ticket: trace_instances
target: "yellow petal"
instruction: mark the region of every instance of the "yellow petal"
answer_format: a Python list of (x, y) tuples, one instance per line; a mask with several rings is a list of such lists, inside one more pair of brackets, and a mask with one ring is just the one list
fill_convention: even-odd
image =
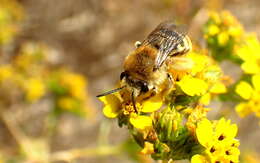
[(252, 114), (252, 110), (247, 103), (241, 103), (237, 105), (236, 105), (235, 109), (239, 116), (243, 118), (244, 117), (250, 114), (251, 112)]
[(230, 124), (230, 120), (225, 120), (225, 118), (222, 118), (217, 122), (216, 127), (216, 136), (218, 137), (222, 135), (223, 137), (224, 135), (224, 139), (232, 139), (236, 136), (238, 129), (236, 124)]
[(131, 114), (130, 121), (130, 122), (135, 128), (142, 129), (142, 130), (149, 127), (152, 127), (152, 118), (148, 116), (144, 116), (140, 115), (141, 116)]
[(260, 72), (260, 68), (256, 62), (251, 61), (248, 61), (244, 62), (241, 66), (241, 67), (244, 71), (246, 73), (251, 74), (255, 74)]
[(253, 87), (252, 89), (251, 85), (246, 82), (243, 81), (239, 83), (236, 87), (235, 92), (243, 98), (245, 99), (249, 99), (251, 96), (253, 92)]
[(140, 111), (145, 112), (153, 112), (159, 109), (161, 109), (159, 108), (163, 105), (163, 101), (161, 97), (159, 96), (155, 96), (147, 100), (142, 103), (142, 110)]
[(217, 37), (219, 45), (223, 45), (222, 46), (226, 45), (229, 40), (229, 36), (227, 32), (223, 32), (219, 34), (218, 33)]
[(201, 103), (205, 105), (209, 105), (211, 98), (211, 97), (210, 93), (208, 93), (204, 94), (202, 97), (201, 95), (200, 102)]
[(210, 90), (211, 93), (222, 94), (220, 93), (225, 93), (227, 91), (226, 87), (223, 83), (219, 82), (215, 84), (214, 84)]
[(197, 154), (193, 156), (192, 155), (191, 162), (192, 163), (208, 163), (208, 162), (204, 156)]
[(255, 89), (255, 90), (260, 91), (260, 75), (254, 75), (252, 78), (252, 83)]
[(154, 152), (154, 145), (153, 144), (149, 142), (145, 142), (144, 147), (141, 151), (141, 154), (147, 154), (145, 155), (149, 154), (153, 154)]
[(208, 28), (208, 34), (211, 36), (218, 34), (220, 31), (219, 27), (218, 26), (214, 24), (215, 25), (210, 25)]
[(107, 117), (109, 118), (113, 118), (117, 117), (117, 116), (119, 113), (121, 107), (121, 103), (119, 99), (116, 95), (112, 94), (109, 95), (100, 97), (99, 100), (103, 102), (105, 106), (104, 106), (103, 110), (103, 114)]
[(184, 93), (186, 93), (188, 95), (192, 96), (197, 95), (201, 95), (205, 94), (208, 88), (208, 86), (206, 82), (200, 79), (194, 78), (190, 76), (184, 76), (178, 84), (180, 86)]
[(196, 129), (196, 133), (198, 140), (201, 145), (205, 147), (209, 147), (212, 142), (213, 132), (213, 130), (211, 122), (207, 119), (203, 119), (203, 120), (199, 122)]

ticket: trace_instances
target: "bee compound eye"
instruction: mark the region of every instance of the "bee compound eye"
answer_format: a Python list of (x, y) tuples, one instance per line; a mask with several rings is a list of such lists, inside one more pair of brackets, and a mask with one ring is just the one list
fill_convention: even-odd
[(122, 72), (120, 75), (120, 80), (121, 80), (127, 76), (127, 73), (126, 72)]
[(141, 46), (142, 43), (140, 41), (136, 41), (135, 44), (136, 49), (137, 48)]
[(144, 81), (141, 85), (141, 92), (145, 93), (149, 91), (148, 84), (145, 82)]

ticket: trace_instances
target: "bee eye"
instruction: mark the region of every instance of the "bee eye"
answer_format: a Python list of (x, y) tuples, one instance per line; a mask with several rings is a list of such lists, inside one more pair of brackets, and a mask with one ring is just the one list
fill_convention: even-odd
[(159, 44), (155, 44), (154, 46), (158, 51), (160, 49), (160, 45)]
[(136, 49), (137, 48), (141, 46), (142, 43), (140, 41), (136, 41), (135, 44)]
[(128, 75), (127, 74), (126, 72), (122, 72), (120, 75), (120, 80), (121, 80)]
[(145, 82), (141, 84), (141, 92), (145, 93), (149, 91), (149, 89), (147, 83), (146, 84)]

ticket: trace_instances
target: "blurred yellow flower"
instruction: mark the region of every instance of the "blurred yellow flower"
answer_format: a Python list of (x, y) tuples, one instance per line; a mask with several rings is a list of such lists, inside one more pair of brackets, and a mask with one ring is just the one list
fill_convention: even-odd
[(239, 103), (235, 108), (238, 114), (242, 117), (244, 117), (252, 112), (254, 112), (257, 117), (260, 117), (260, 75), (253, 75), (252, 78), (252, 86), (248, 83), (244, 81), (241, 81), (236, 87), (236, 93), (242, 97), (243, 99), (247, 100), (247, 101)]
[(70, 97), (62, 97), (58, 99), (57, 103), (59, 107), (59, 108), (67, 110), (71, 110), (75, 108), (75, 103), (76, 105), (75, 101), (76, 100)]
[(62, 86), (68, 90), (71, 95), (72, 96), (79, 99), (83, 100), (85, 99), (87, 95), (86, 94), (86, 88), (87, 84), (85, 78), (82, 76), (81, 75), (69, 72), (64, 72), (61, 77), (60, 81)]
[(20, 5), (16, 1), (12, 0), (1, 0), (0, 3), (1, 4), (0, 9), (0, 44), (2, 44), (6, 43), (11, 40), (16, 33), (18, 29), (17, 23), (20, 21), (23, 16), (23, 11)]
[(250, 114), (251, 112), (252, 114), (252, 109), (251, 108), (255, 106), (250, 106), (250, 104), (245, 102), (241, 102), (243, 103), (238, 103), (240, 104), (236, 105), (235, 109), (239, 116), (243, 118), (244, 117)]
[(254, 35), (250, 35), (246, 37), (244, 44), (241, 45), (236, 47), (236, 53), (243, 61), (241, 67), (245, 73), (252, 74), (256, 74), (260, 72), (260, 43), (256, 36)]
[(226, 32), (222, 32), (218, 34), (217, 37), (219, 45), (224, 46), (226, 45), (229, 40), (229, 34)]
[(141, 154), (145, 154), (146, 155), (155, 153), (154, 152), (154, 145), (151, 143), (146, 141), (144, 144), (144, 148), (141, 150)]
[(25, 81), (25, 87), (26, 99), (31, 102), (35, 101), (42, 97), (45, 93), (46, 91), (44, 82), (40, 79), (35, 78), (31, 78), (27, 81)]
[(221, 23), (221, 19), (219, 14), (216, 12), (211, 11), (209, 14), (209, 19), (210, 19), (216, 24), (220, 24)]
[(218, 34), (220, 31), (219, 27), (217, 25), (213, 25), (213, 24), (209, 26), (208, 29), (208, 34), (211, 36)]
[(208, 84), (203, 80), (189, 76), (190, 75), (187, 75), (183, 77), (177, 84), (179, 85), (183, 92), (190, 96), (194, 96), (197, 95), (199, 96), (205, 94), (208, 88)]
[(12, 69), (11, 65), (3, 65), (1, 66), (0, 67), (0, 81), (3, 81), (9, 78), (13, 75), (13, 67)]

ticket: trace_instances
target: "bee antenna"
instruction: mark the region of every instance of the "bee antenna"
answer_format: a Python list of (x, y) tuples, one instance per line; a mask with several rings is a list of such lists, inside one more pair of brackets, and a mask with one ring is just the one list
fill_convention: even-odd
[(131, 94), (131, 98), (135, 112), (137, 113), (136, 103), (134, 97), (134, 89)]
[(111, 90), (106, 92), (102, 94), (97, 95), (96, 97), (100, 97), (104, 96), (117, 92), (126, 87), (127, 86), (122, 86), (122, 87)]

